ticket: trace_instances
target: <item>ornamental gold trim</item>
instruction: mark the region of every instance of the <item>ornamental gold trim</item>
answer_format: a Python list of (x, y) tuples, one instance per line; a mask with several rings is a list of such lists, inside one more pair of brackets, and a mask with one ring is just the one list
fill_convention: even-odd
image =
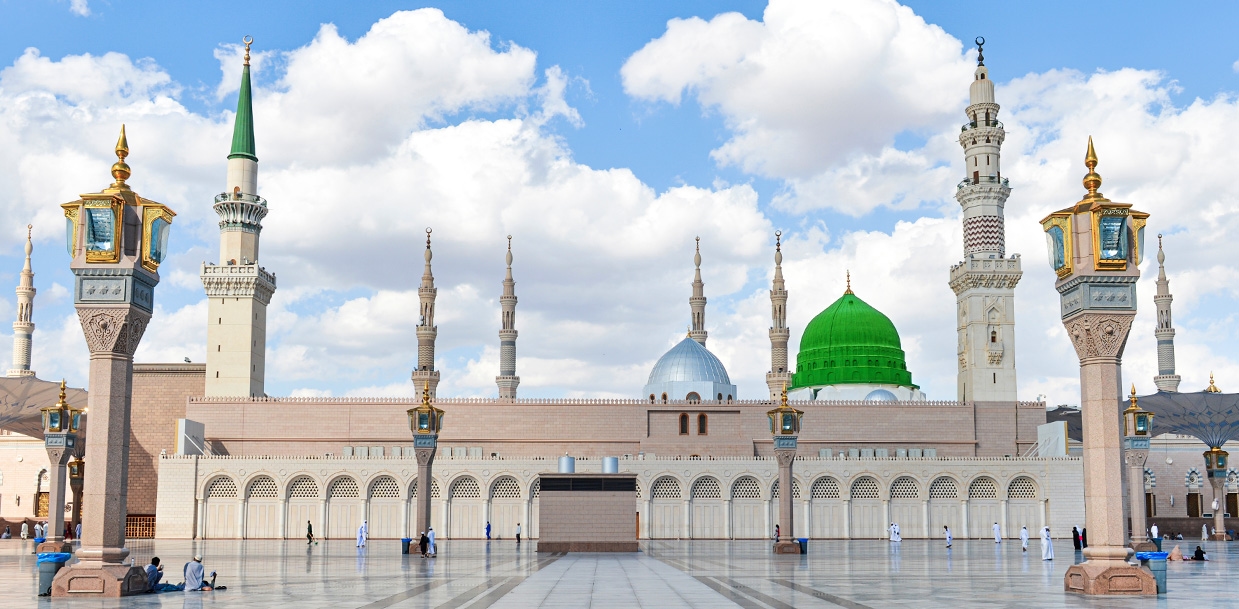
[(155, 219), (162, 219), (170, 225), (175, 214), (172, 210), (161, 204), (150, 200), (141, 199), (143, 212), (142, 233), (142, 241), (140, 245), (141, 257), (141, 265), (147, 270), (153, 272), (157, 271), (160, 263), (151, 258), (150, 249), (153, 244), (152, 226)]
[(94, 251), (86, 249), (85, 254), (87, 263), (119, 263), (122, 247), (122, 229), (124, 221), (124, 209), (126, 204), (123, 197), (105, 194), (83, 197), (81, 206), (84, 211), (79, 218), (78, 226), (87, 220), (88, 214), (84, 213), (86, 209), (111, 209), (113, 216), (113, 247), (108, 251)]
[[(1092, 245), (1094, 266), (1095, 270), (1118, 271), (1125, 271), (1132, 251), (1129, 243), (1127, 255), (1121, 260), (1103, 260), (1100, 255), (1100, 219), (1104, 216), (1120, 216), (1125, 217), (1123, 231), (1130, 231), (1130, 204), (1120, 204), (1108, 203), (1095, 207), (1090, 213)], [(1134, 235), (1124, 235), (1127, 237), (1134, 241)]]
[(1041, 221), (1043, 231), (1047, 233), (1053, 227), (1058, 227), (1063, 232), (1064, 238), (1063, 246), (1064, 252), (1064, 265), (1054, 270), (1058, 278), (1061, 279), (1071, 275), (1074, 269), (1074, 254), (1073, 233), (1071, 225), (1071, 212), (1056, 212), (1048, 216)]

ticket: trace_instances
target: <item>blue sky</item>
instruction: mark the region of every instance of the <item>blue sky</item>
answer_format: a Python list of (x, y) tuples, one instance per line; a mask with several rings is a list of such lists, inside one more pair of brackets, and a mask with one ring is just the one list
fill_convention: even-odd
[[(1101, 172), (1139, 207), (1163, 212), (1165, 232), (1182, 235), (1179, 259), (1202, 276), (1184, 278), (1176, 303), (1182, 341), (1197, 339), (1200, 346), (1180, 350), (1192, 382), (1205, 368), (1234, 369), (1228, 291), (1205, 280), (1216, 257), (1188, 219), (1175, 214), (1175, 197), (1205, 198), (1222, 224), (1234, 213), (1232, 186), (1176, 194), (1174, 185), (1191, 176), (1191, 151), (1141, 150), (1119, 135), (1144, 140), (1203, 137), (1234, 106), (1239, 50), (1229, 29), (1239, 8), (1223, 2), (1197, 4), (1191, 12), (1156, 3), (996, 3), (980, 14), (972, 3), (905, 2), (927, 24), (875, 29), (837, 43), (879, 57), (901, 40), (930, 49), (914, 86), (930, 86), (945, 102), (892, 101), (888, 115), (788, 114), (745, 97), (734, 82), (682, 75), (713, 60), (667, 56), (629, 77), (622, 72), (651, 41), (673, 41), (667, 21), (734, 13), (760, 27), (768, 6), (763, 2), (483, 2), (253, 3), (0, 1), (0, 66), (17, 66), (29, 47), (54, 64), (79, 55), (123, 54), (133, 70), (162, 74), (160, 84), (121, 87), (95, 99), (65, 83), (45, 84), (19, 68), (0, 73), (0, 110), (23, 128), (0, 132), (4, 145), (65, 160), (19, 171), (20, 193), (7, 205), (0, 281), (14, 282), (26, 219), (76, 193), (100, 188), (111, 141), (97, 141), (119, 121), (137, 121), (134, 186), (145, 196), (169, 202), (181, 213), (159, 297), (168, 326), (146, 345), (148, 357), (174, 360), (203, 353), (194, 265), (213, 256), (209, 202), (221, 174), (235, 85), (222, 72), (242, 35), (251, 34), (268, 63), (256, 65), (257, 99), (295, 98), (298, 85), (286, 72), (298, 59), (310, 63), (323, 23), (352, 45), (396, 12), (432, 6), (470, 33), (489, 32), (487, 61), (516, 61), (521, 50), (537, 55), (521, 83), (494, 76), (483, 92), (414, 117), (392, 118), (396, 138), (337, 165), (382, 167), (396, 147), (447, 150), (472, 127), (494, 134), (518, 121), (536, 131), (536, 149), (587, 175), (592, 187), (549, 187), (541, 196), (579, 197), (588, 227), (646, 215), (676, 226), (615, 243), (581, 243), (567, 226), (528, 229), (527, 250), (516, 232), (521, 357), (531, 358), (521, 395), (636, 395), (652, 361), (676, 339), (686, 318), (692, 235), (703, 233), (713, 349), (726, 361), (745, 398), (763, 394), (770, 232), (782, 227), (801, 272), (791, 277), (793, 334), (833, 299), (843, 267), (853, 268), (860, 294), (888, 313), (902, 330), (914, 377), (934, 399), (954, 394), (950, 298), (945, 279), (952, 252), (932, 264), (919, 252), (958, 232), (957, 206), (950, 197), (961, 154), (944, 138), (963, 117), (971, 39), (982, 34), (1010, 131), (1008, 174), (1017, 190), (1008, 209), (1008, 242), (1026, 257), (1020, 297), (1021, 395), (1072, 404), (1074, 369), (1061, 363), (1070, 348), (1054, 323), (1034, 216), (1078, 196), (1080, 136), (1111, 131), (1122, 144), (1108, 148), (1100, 136)], [(269, 393), (401, 393), (415, 354), (386, 353), (401, 341), (373, 336), (408, 334), (406, 326), (393, 325), (420, 270), (415, 250), (346, 249), (365, 269), (338, 268), (272, 236), (303, 201), (334, 198), (296, 169), (322, 162), (298, 158), (259, 109), (258, 154), (277, 181), (259, 183), (272, 205), (264, 264), (282, 277), (271, 341), (279, 364), (268, 375)], [(566, 212), (477, 200), (501, 219), (492, 226), (440, 225), (445, 251), (435, 254), (441, 293), (441, 361), (448, 387), (463, 395), (491, 395), (501, 249), (483, 240), (518, 230), (517, 209), (558, 219)], [(44, 375), (82, 376), (65, 290), (72, 282), (53, 227), (37, 232), (36, 368)], [(825, 70), (800, 74), (804, 92), (776, 78), (771, 95), (822, 95), (822, 106), (851, 107), (845, 91), (898, 86)], [(151, 182), (143, 183), (141, 141), (181, 138), (192, 147), (182, 165), (160, 163)], [(823, 131), (781, 151), (746, 147), (740, 137), (755, 124), (775, 125), (789, 133)], [(46, 89), (59, 111), (28, 110), (14, 100)], [(872, 121), (871, 137), (845, 138), (847, 122)], [(636, 188), (651, 191), (635, 208), (612, 203)], [(297, 338), (325, 323), (343, 328), (308, 343)], [(832, 179), (863, 174), (866, 187), (846, 192)], [(346, 100), (316, 115), (372, 111)], [(1151, 389), (1148, 354), (1128, 357)], [(445, 200), (416, 200), (434, 219)], [(937, 68), (964, 78), (918, 79)], [(859, 3), (876, 15), (890, 6), (876, 1)], [(348, 215), (354, 203), (316, 207)], [(362, 247), (373, 242), (360, 230), (347, 236)], [(506, 162), (536, 154), (523, 148), (503, 157)], [(571, 251), (582, 264), (554, 264)], [(150, 110), (162, 97), (177, 109)], [(569, 110), (548, 110), (550, 97)], [(612, 218), (602, 208), (632, 212)]]

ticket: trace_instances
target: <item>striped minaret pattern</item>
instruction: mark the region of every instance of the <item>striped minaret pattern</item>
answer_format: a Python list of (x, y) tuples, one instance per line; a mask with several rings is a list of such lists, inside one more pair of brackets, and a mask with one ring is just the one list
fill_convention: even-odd
[(412, 373), (411, 377), (416, 387), (426, 387), (431, 398), (435, 398), (440, 375), (434, 368), (435, 342), (437, 335), (437, 327), (434, 323), (434, 309), (437, 290), (434, 285), (434, 279), (431, 266), (432, 255), (431, 244), (431, 229), (427, 228), (426, 248), (424, 254), (425, 265), (421, 285), (418, 291), (420, 303), (420, 322), (416, 329), (418, 344), (418, 356), (417, 367)]
[(1157, 315), (1157, 325), (1154, 333), (1157, 341), (1158, 374), (1153, 380), (1160, 391), (1177, 392), (1181, 377), (1175, 373), (1175, 363), (1174, 342), (1175, 330), (1172, 323), (1171, 308), (1173, 297), (1170, 292), (1164, 266), (1165, 255), (1162, 246), (1162, 235), (1158, 234), (1159, 248), (1157, 256), (1159, 271), (1154, 299)]
[(1022, 275), (1019, 254), (1005, 258), (1004, 206), (1011, 190), (1000, 169), (1001, 147), (1005, 137), (1003, 125), (997, 119), (999, 109), (980, 49), (983, 39), (978, 37), (978, 64), (970, 90), (970, 105), (965, 109), (969, 122), (962, 127), (959, 142), (965, 153), (966, 176), (957, 188), (956, 197), (962, 208), (964, 260), (951, 268), (949, 285), (957, 296), (958, 372), (957, 394), (959, 401), (1016, 402), (1016, 376), (1014, 350), (1015, 326), (1014, 289)]
[(7, 377), (32, 377), (36, 374), (31, 368), (32, 335), (36, 325), (32, 322), (33, 302), (36, 292), (33, 282), (33, 273), (31, 263), (32, 244), (31, 239), (32, 225), (28, 225), (28, 234), (25, 246), (25, 261), (16, 290), (17, 300), (17, 316), (13, 325), (14, 335), (13, 344), (12, 367), (7, 373)]
[(772, 325), (769, 331), (771, 346), (771, 371), (765, 376), (771, 401), (781, 399), (782, 392), (790, 382), (790, 373), (788, 369), (788, 353), (787, 346), (791, 331), (786, 324), (786, 306), (788, 295), (785, 285), (781, 267), (782, 256), (781, 251), (781, 231), (776, 231), (775, 269), (770, 294), (772, 309)]
[(503, 283), (503, 292), (500, 298), (501, 309), (500, 350), (500, 374), (496, 378), (500, 398), (515, 399), (520, 380), (516, 373), (516, 340), (519, 334), (515, 328), (515, 312), (517, 300), (514, 290), (515, 283), (512, 274), (511, 235), (508, 235), (508, 249), (506, 255), (506, 274)]
[(692, 295), (689, 300), (690, 304), (692, 319), (691, 327), (688, 336), (703, 346), (705, 346), (708, 334), (705, 328), (704, 318), (707, 299), (704, 295), (704, 286), (701, 276), (701, 258), (699, 245), (700, 237), (696, 237), (696, 251), (694, 256), (695, 270), (695, 276), (692, 285)]

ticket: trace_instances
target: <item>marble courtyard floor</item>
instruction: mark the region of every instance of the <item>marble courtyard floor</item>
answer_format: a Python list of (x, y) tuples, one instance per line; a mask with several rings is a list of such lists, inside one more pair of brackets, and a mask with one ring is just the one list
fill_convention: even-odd
[(1160, 597), (1088, 599), (1062, 593), (1063, 572), (1076, 560), (1069, 542), (1056, 542), (1056, 561), (1042, 562), (1036, 542), (1025, 556), (1016, 542), (958, 541), (949, 553), (939, 542), (907, 540), (897, 546), (883, 541), (811, 541), (808, 556), (774, 557), (767, 542), (664, 541), (642, 543), (642, 553), (621, 555), (599, 554), (538, 555), (529, 541), (518, 546), (512, 541), (442, 541), (439, 557), (431, 560), (399, 554), (399, 541), (379, 540), (360, 552), (350, 540), (335, 540), (308, 547), (300, 541), (130, 541), (132, 555), (140, 565), (159, 555), (173, 584), (179, 582), (182, 565), (195, 553), (202, 553), (208, 571), (215, 570), (227, 591), (200, 593), (175, 592), (116, 600), (88, 599), (52, 600), (36, 598), (37, 571), (31, 543), (5, 539), (0, 542), (0, 607), (100, 607), (253, 608), (266, 607), (386, 609), (425, 608), (463, 609), (545, 607), (581, 608), (644, 607), (661, 609), (683, 607), (777, 609), (796, 607), (842, 607), (853, 609), (888, 607), (1239, 607), (1239, 543), (1179, 541), (1185, 554), (1202, 544), (1213, 560), (1207, 563), (1169, 563), (1168, 594)]

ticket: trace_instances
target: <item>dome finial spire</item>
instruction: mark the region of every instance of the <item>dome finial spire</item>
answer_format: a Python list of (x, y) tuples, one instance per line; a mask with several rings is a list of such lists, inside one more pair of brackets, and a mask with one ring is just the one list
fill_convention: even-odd
[(1103, 200), (1105, 197), (1098, 190), (1102, 182), (1102, 177), (1094, 170), (1098, 163), (1098, 158), (1095, 151), (1091, 134), (1089, 137), (1086, 155), (1085, 164), (1089, 171), (1083, 179), (1083, 184), (1089, 193), (1085, 196), (1085, 201)]
[(253, 40), (252, 36), (247, 35), (243, 37), (243, 42), (245, 47), (244, 62), (245, 67), (250, 65), (250, 48), (252, 44)]
[(854, 294), (851, 288), (850, 283), (850, 268), (846, 273), (846, 287), (845, 294)]
[(115, 153), (118, 160), (113, 165), (111, 169), (111, 174), (116, 180), (111, 187), (122, 190), (129, 190), (125, 182), (131, 176), (131, 170), (125, 160), (129, 153), (129, 148), (124, 124), (123, 123), (118, 140), (115, 147)]
[(984, 66), (983, 47), (985, 43), (985, 37), (979, 36), (975, 38), (975, 42), (978, 48), (978, 66)]

